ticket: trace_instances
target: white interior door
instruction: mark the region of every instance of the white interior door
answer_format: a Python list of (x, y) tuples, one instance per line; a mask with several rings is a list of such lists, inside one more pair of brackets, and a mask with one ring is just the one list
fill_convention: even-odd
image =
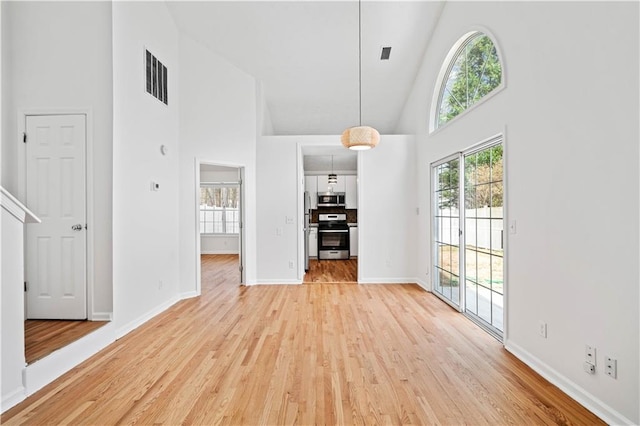
[(42, 224), (27, 224), (26, 229), (26, 249), (27, 317), (31, 319), (87, 319), (86, 298), (86, 164), (86, 120), (84, 115), (40, 115), (26, 117), (26, 204), (42, 220)]

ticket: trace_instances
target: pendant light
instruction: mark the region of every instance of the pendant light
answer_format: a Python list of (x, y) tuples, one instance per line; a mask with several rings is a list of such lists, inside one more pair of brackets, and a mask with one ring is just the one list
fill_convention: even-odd
[(373, 148), (378, 144), (380, 137), (379, 132), (375, 129), (371, 127), (362, 125), (362, 40), (361, 17), (361, 0), (358, 0), (358, 19), (359, 41), (358, 52), (359, 50), (359, 126), (349, 128), (344, 131), (341, 138), (342, 144), (347, 148), (354, 150), (367, 150)]
[(333, 185), (337, 184), (337, 175), (333, 173), (333, 154), (331, 157), (331, 172), (328, 176), (328, 183), (329, 185)]

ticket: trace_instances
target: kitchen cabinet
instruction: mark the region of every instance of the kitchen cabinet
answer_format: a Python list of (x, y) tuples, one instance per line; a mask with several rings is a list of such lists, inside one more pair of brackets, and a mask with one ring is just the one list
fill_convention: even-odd
[(357, 209), (357, 176), (353, 175), (346, 175), (345, 178), (345, 203), (347, 209)]
[(358, 255), (358, 228), (355, 226), (353, 226), (349, 228), (350, 238), (350, 257), (357, 257)]
[(317, 236), (317, 229), (316, 227), (312, 227), (310, 228), (308, 246), (309, 257), (313, 258), (317, 258), (318, 253)]
[(346, 192), (346, 176), (342, 175), (337, 175), (337, 184), (333, 185), (329, 185), (328, 180), (328, 174), (327, 174), (317, 176), (317, 192), (329, 192), (332, 190), (329, 188), (333, 187), (333, 192)]
[(305, 191), (309, 193), (310, 199), (310, 209), (317, 209), (317, 176), (305, 176), (304, 183), (305, 181)]

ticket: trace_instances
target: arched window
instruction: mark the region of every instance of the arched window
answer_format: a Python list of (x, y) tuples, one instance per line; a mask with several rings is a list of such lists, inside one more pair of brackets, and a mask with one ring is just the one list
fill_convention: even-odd
[(487, 35), (479, 32), (475, 32), (465, 35), (457, 44), (458, 48), (450, 54), (446, 72), (441, 80), (435, 119), (435, 128), (439, 127), (469, 108), (500, 85), (502, 81), (502, 66), (495, 45)]

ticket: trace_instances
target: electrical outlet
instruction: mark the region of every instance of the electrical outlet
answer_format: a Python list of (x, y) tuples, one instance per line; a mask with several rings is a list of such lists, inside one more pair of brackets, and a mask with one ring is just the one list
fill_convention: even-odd
[(595, 366), (591, 364), (588, 362), (584, 362), (583, 367), (585, 372), (592, 375), (595, 374)]
[(289, 269), (293, 269), (294, 267), (294, 262), (290, 260), (289, 263)]
[(607, 356), (606, 358), (605, 356), (605, 374), (615, 379), (617, 378), (617, 360)]
[(547, 338), (547, 323), (543, 321), (539, 321), (539, 335), (544, 338)]
[(596, 366), (596, 348), (592, 346), (588, 345), (585, 345), (585, 361), (590, 364), (594, 366)]

